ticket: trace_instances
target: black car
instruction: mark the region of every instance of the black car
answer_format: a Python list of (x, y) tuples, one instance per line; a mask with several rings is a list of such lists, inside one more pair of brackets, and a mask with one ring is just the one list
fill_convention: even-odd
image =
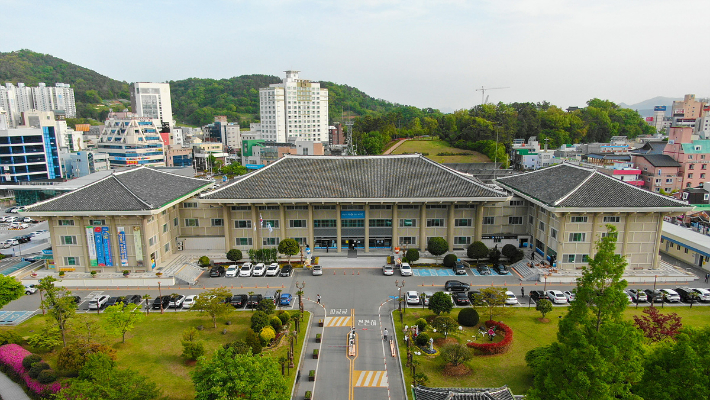
[(464, 275), (466, 274), (465, 267), (464, 265), (460, 263), (456, 263), (454, 267), (453, 266), (453, 271), (454, 271), (456, 275)]
[(494, 265), (493, 268), (499, 275), (505, 275), (509, 272), (507, 266), (506, 266), (502, 264), (496, 264), (498, 265)]
[(456, 305), (464, 306), (470, 304), (470, 301), (467, 295), (467, 293), (463, 292), (457, 292), (452, 295), (454, 301)]
[[(477, 302), (479, 303), (483, 302), (479, 299), (481, 298), (481, 294), (480, 290), (472, 290), (468, 292), (468, 297), (470, 304), (476, 304)], [(475, 300), (477, 296), (479, 300)]]
[(657, 290), (649, 289), (645, 289), (644, 292), (646, 293), (647, 297), (647, 301), (651, 303), (662, 303), (663, 301), (663, 293), (656, 289)]
[(477, 267), (478, 273), (481, 275), (491, 275), (491, 271), (490, 269), (487, 265), (483, 264), (478, 264)]
[(105, 304), (105, 307), (107, 307), (115, 305), (120, 303), (119, 298), (120, 297), (110, 297)]
[(689, 303), (696, 303), (699, 301), (699, 297), (696, 292), (695, 292), (691, 289), (687, 287), (680, 287), (675, 289), (675, 290), (678, 294), (680, 297), (682, 302)]
[(79, 296), (71, 296), (73, 299), (75, 303), (76, 304), (80, 304), (81, 302), (81, 297)]
[(448, 280), (445, 284), (445, 290), (448, 291), (455, 292), (460, 291), (464, 292), (469, 290), (470, 289), (470, 285), (466, 283), (455, 280)]
[(246, 307), (251, 308), (256, 308), (261, 300), (264, 298), (261, 294), (253, 294), (249, 296)]
[(24, 235), (22, 236), (18, 236), (13, 239), (16, 239), (20, 244), (29, 242), (31, 239), (29, 235)]
[(283, 277), (289, 277), (292, 275), (293, 269), (292, 265), (288, 264), (284, 266), (283, 266), (280, 271), (280, 276)]
[(249, 298), (249, 296), (245, 294), (232, 295), (230, 304), (236, 308), (244, 308), (246, 305)]
[(547, 297), (544, 291), (536, 290), (531, 290), (529, 293), (530, 298), (536, 302), (540, 300), (541, 299), (546, 299)]
[(154, 299), (152, 306), (153, 309), (161, 309), (161, 303), (162, 305), (162, 309), (167, 310), (170, 300), (170, 296), (159, 296)]
[(209, 275), (211, 277), (220, 277), (224, 276), (225, 272), (225, 268), (222, 266), (215, 266), (210, 270)]
[(121, 302), (127, 305), (128, 304), (138, 304), (142, 302), (142, 297), (139, 295), (128, 295), (121, 298)]

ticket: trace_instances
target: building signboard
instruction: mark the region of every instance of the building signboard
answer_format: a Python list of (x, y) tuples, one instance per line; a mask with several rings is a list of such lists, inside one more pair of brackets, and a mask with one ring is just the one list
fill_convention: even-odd
[(85, 229), (87, 240), (90, 266), (94, 267), (98, 266), (98, 262), (94, 232), (94, 226), (86, 226)]
[(101, 227), (101, 232), (103, 248), (105, 263), (106, 266), (113, 266), (111, 246), (109, 231), (109, 227)]
[(94, 245), (97, 256), (97, 266), (106, 266), (105, 256), (104, 252), (103, 239), (101, 229), (103, 229), (99, 226), (95, 226), (97, 227), (93, 227), (93, 232), (95, 247)]
[(364, 219), (365, 217), (365, 211), (341, 211), (341, 219)]
[(128, 266), (128, 257), (126, 240), (125, 227), (117, 227), (118, 244), (120, 257), (121, 266)]
[(141, 235), (140, 227), (134, 225), (133, 230), (134, 246), (136, 254), (136, 262), (138, 266), (143, 266), (143, 251)]

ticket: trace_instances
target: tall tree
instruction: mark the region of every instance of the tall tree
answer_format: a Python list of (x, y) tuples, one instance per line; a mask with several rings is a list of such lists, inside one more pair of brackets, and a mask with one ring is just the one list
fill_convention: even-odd
[(143, 320), (145, 316), (140, 310), (139, 305), (135, 304), (129, 304), (125, 307), (120, 304), (109, 307), (104, 311), (108, 333), (109, 332), (113, 334), (122, 336), (122, 342), (125, 343), (125, 339), (126, 333), (134, 328), (136, 324)]
[(643, 353), (641, 332), (629, 322), (624, 320), (622, 314), (627, 302), (623, 290), (627, 284), (621, 277), (627, 264), (623, 256), (615, 254), (615, 228), (607, 224), (607, 235), (596, 242), (596, 254), (583, 270), (582, 277), (577, 279), (576, 301), (572, 302), (567, 313), (560, 322), (557, 341), (550, 345), (530, 351), (526, 359), (534, 374), (534, 386), (526, 395), (529, 400), (580, 399), (590, 400), (623, 399), (641, 399), (631, 391), (631, 387), (640, 380), (643, 370), (641, 364)]
[(47, 276), (39, 281), (38, 289), (44, 293), (44, 299), (41, 305), (48, 310), (48, 314), (54, 319), (61, 333), (63, 344), (66, 348), (67, 342), (66, 334), (68, 329), (68, 321), (75, 315), (77, 306), (73, 298), (70, 291), (63, 287), (56, 287), (54, 283), (58, 280), (51, 276)]
[(288, 256), (288, 262), (290, 265), (291, 256), (298, 254), (300, 247), (297, 241), (291, 238), (286, 238), (288, 239), (284, 239), (279, 243), (278, 248), (279, 253), (284, 254)]
[(507, 316), (514, 312), (515, 309), (511, 307), (506, 307), (505, 304), (507, 297), (505, 288), (499, 287), (487, 287), (481, 289), (479, 293), (475, 294), (473, 303), (473, 307), (480, 313), (488, 314), (490, 320), (499, 319), (502, 317)]
[(25, 293), (25, 289), (23, 284), (19, 282), (13, 277), (9, 277), (4, 275), (0, 275), (0, 309), (9, 303), (21, 297)]
[(229, 303), (224, 302), (225, 298), (230, 297), (231, 293), (228, 289), (221, 287), (208, 290), (201, 293), (192, 308), (210, 316), (212, 319), (214, 328), (216, 329), (216, 322), (217, 318), (227, 313), (234, 308)]

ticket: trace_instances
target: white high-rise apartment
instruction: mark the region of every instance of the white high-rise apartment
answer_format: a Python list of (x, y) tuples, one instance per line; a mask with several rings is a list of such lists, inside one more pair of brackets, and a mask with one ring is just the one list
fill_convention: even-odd
[(320, 87), (320, 83), (299, 79), (298, 75), (300, 71), (285, 71), (287, 77), (282, 84), (272, 84), (267, 88), (260, 88), (261, 139), (280, 143), (293, 142), (297, 140), (328, 142), (328, 90)]
[(168, 83), (158, 83), (136, 82), (131, 85), (131, 100), (133, 112), (140, 117), (145, 117), (157, 120), (163, 123), (168, 123), (171, 129), (173, 126), (173, 121), (170, 91), (170, 87)]
[(11, 126), (15, 127), (21, 122), (21, 112), (33, 110), (58, 113), (62, 112), (67, 117), (72, 118), (76, 116), (76, 107), (75, 103), (74, 92), (69, 84), (60, 83), (56, 83), (55, 87), (47, 87), (45, 83), (39, 83), (37, 87), (27, 87), (22, 83), (18, 83), (16, 87), (11, 83), (6, 83), (5, 86), (0, 86), (0, 107), (6, 110)]

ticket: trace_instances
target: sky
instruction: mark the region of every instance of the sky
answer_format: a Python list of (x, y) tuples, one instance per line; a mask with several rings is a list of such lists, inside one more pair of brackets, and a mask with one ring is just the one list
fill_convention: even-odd
[(191, 77), (219, 79), (248, 74), (265, 74), (283, 77), (286, 69), (300, 70), (302, 79), (334, 82), (355, 87), (374, 97), (406, 105), (436, 108), (446, 112), (472, 107), (482, 102), (481, 88), (499, 88), (485, 91), (489, 102), (548, 102), (562, 107), (581, 106), (594, 97), (631, 104), (658, 96), (681, 97), (688, 92), (700, 97), (710, 97), (710, 82), (706, 73), (710, 60), (706, 19), (710, 12), (710, 0), (572, 0), (438, 0), (342, 0), (320, 1), (277, 0), (169, 1), (40, 1), (28, 6), (27, 0), (0, 0), (3, 15), (0, 52), (28, 49), (52, 55), (121, 81), (163, 82)]

